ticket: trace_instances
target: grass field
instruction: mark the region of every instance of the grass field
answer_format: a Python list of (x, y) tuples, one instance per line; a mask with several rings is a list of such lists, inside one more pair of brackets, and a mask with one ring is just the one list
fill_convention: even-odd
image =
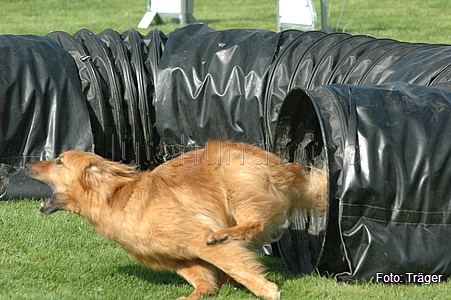
[[(102, 238), (81, 218), (69, 213), (60, 212), (50, 216), (40, 215), (39, 208), (41, 201), (30, 200), (26, 201), (0, 201), (0, 299), (173, 299), (190, 293), (191, 287), (178, 276), (170, 273), (150, 271), (129, 259), (119, 246)], [(119, 0), (0, 0), (0, 34), (28, 34), (45, 35), (52, 31), (59, 30), (73, 33), (82, 28), (87, 28), (96, 33), (110, 27), (120, 32), (136, 27), (147, 7), (144, 0), (123, 1)], [(447, 0), (351, 0), (346, 2), (345, 9), (337, 30), (346, 26), (349, 32), (414, 42), (451, 43), (451, 2)], [(283, 290), (282, 299), (387, 299), (448, 299), (451, 283), (425, 285), (337, 284), (333, 277), (314, 275), (293, 277), (284, 270), (282, 261), (278, 258), (260, 257), (269, 270), (268, 278), (278, 284)], [(198, 19), (209, 19), (208, 25), (218, 30), (233, 28), (254, 28), (276, 30), (277, 0), (258, 0), (239, 1), (235, 0), (195, 0), (194, 16)], [(245, 289), (236, 289), (226, 285), (218, 295), (209, 299), (258, 299)], [(335, 30), (343, 2), (332, 1), (329, 26)], [(178, 24), (162, 24), (139, 30), (144, 34), (157, 26), (167, 34), (176, 28)], [(319, 16), (319, 0), (315, 0), (316, 8)]]
[[(181, 278), (171, 273), (151, 271), (129, 259), (119, 246), (100, 237), (85, 220), (71, 213), (65, 212), (58, 212), (50, 216), (41, 215), (39, 209), (41, 201), (0, 201), (0, 299), (113, 299), (173, 299), (190, 293), (191, 287)], [(268, 279), (277, 283), (283, 291), (282, 299), (379, 299), (448, 299), (450, 283), (424, 285), (354, 284), (337, 284), (333, 277), (310, 275), (299, 277), (293, 277), (284, 270), (282, 262), (277, 258), (261, 256), (261, 259), (269, 271)], [(218, 294), (208, 299), (258, 299), (244, 288), (236, 289), (226, 285)]]

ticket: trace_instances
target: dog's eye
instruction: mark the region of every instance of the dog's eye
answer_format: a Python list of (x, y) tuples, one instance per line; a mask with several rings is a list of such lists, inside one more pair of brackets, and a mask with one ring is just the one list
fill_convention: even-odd
[(57, 158), (55, 162), (57, 165), (63, 164), (62, 163), (60, 158), (59, 158)]

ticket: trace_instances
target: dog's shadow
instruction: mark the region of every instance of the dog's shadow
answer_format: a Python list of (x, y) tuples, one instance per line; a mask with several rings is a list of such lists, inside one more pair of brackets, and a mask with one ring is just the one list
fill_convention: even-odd
[[(141, 280), (146, 281), (151, 284), (162, 285), (178, 285), (189, 284), (184, 279), (174, 272), (166, 271), (158, 271), (152, 270), (138, 263), (130, 263), (130, 264), (117, 267), (117, 272), (124, 275), (137, 278)], [(266, 271), (274, 277), (276, 283), (280, 285), (286, 280), (296, 277), (285, 270), (282, 260), (278, 257), (266, 256), (262, 255), (259, 260), (264, 264)]]
[(184, 279), (175, 273), (167, 271), (158, 271), (152, 270), (143, 265), (136, 263), (132, 263), (128, 265), (119, 266), (117, 269), (117, 272), (124, 275), (137, 278), (141, 280), (146, 281), (152, 284), (175, 285), (185, 284), (186, 282)]

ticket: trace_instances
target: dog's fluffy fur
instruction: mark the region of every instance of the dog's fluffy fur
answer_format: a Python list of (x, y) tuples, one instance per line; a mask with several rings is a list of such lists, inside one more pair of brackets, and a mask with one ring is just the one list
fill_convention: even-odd
[(262, 267), (250, 249), (278, 239), (287, 223), (291, 211), (296, 208), (311, 209), (323, 212), (327, 209), (327, 175), (325, 170), (312, 169), (309, 173), (304, 173), (300, 165), (284, 163), (275, 155), (249, 144), (217, 141), (210, 141), (205, 148), (189, 152), (159, 166), (152, 171), (138, 172), (136, 167), (106, 160), (92, 153), (67, 151), (54, 160), (33, 163), (29, 169), (29, 174), (36, 179), (48, 184), (55, 194), (40, 209), (46, 215), (61, 209), (71, 211), (87, 219), (101, 235), (120, 244), (130, 257), (155, 270), (174, 270), (196, 288), (186, 299), (197, 299), (216, 293), (222, 284), (232, 279), (243, 285), (256, 295), (268, 299), (278, 299), (280, 295), (277, 285), (265, 279)]

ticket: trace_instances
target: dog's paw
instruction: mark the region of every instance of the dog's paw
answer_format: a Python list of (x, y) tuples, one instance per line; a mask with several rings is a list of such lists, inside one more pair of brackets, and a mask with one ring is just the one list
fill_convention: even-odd
[(207, 236), (207, 245), (213, 245), (227, 241), (229, 237), (227, 233), (222, 230), (215, 232), (209, 232)]
[(227, 241), (228, 237), (226, 236), (222, 236), (224, 237), (212, 238), (208, 238), (207, 241), (207, 245), (213, 245)]
[(266, 288), (268, 288), (268, 292), (267, 292), (266, 296), (263, 297), (266, 299), (273, 300), (277, 300), (280, 299), (281, 293), (281, 291), (276, 284), (272, 283)]
[(175, 300), (195, 300), (199, 299), (204, 298), (209, 295), (208, 294), (208, 293), (206, 294), (202, 292), (197, 293), (195, 290), (194, 292), (187, 297), (180, 297)]

